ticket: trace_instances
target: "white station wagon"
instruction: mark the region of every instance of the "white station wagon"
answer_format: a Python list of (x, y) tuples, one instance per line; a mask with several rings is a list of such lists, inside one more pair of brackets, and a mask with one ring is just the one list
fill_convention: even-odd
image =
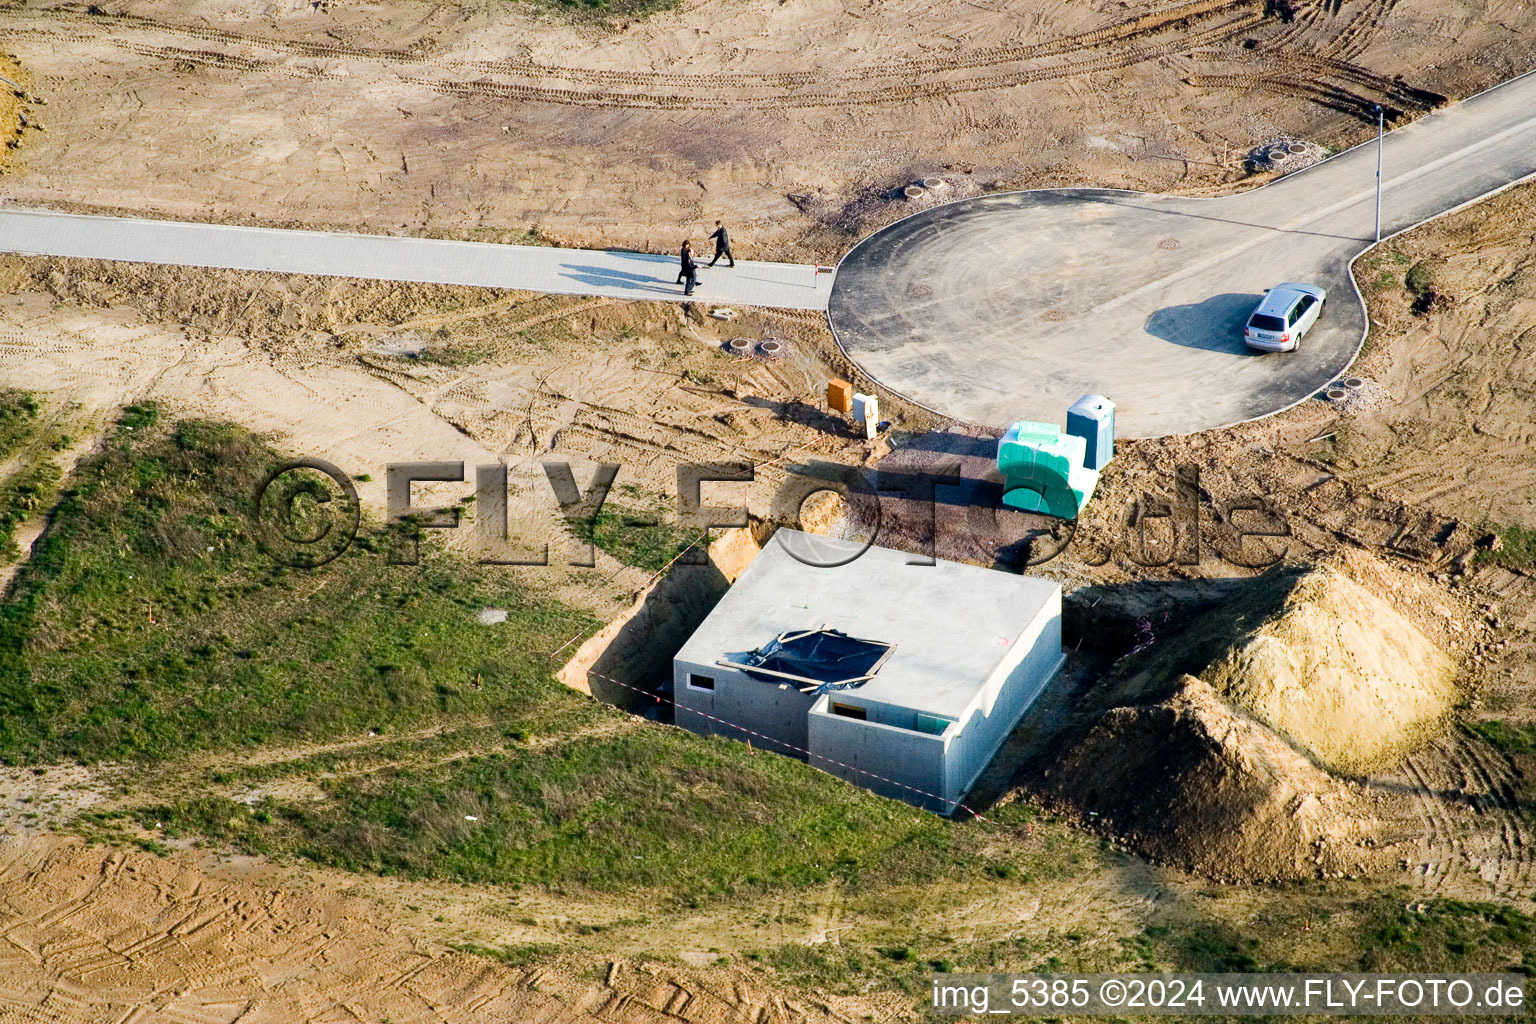
[(1244, 341), (1250, 348), (1267, 352), (1285, 352), (1295, 350), (1304, 334), (1317, 322), (1326, 299), (1326, 290), (1312, 285), (1291, 282), (1280, 284), (1268, 290), (1263, 300), (1249, 318), (1244, 333)]

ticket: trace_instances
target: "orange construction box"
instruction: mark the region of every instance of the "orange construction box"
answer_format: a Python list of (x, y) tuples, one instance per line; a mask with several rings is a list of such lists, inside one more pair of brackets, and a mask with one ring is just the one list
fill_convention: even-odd
[(852, 386), (849, 382), (839, 379), (831, 379), (827, 387), (827, 405), (834, 411), (846, 414), (852, 410)]

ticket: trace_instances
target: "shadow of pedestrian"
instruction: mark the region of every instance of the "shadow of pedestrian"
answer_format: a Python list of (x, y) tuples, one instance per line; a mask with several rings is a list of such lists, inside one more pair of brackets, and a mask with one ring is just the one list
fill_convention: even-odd
[(587, 285), (597, 287), (630, 289), (639, 292), (651, 292), (672, 295), (676, 292), (664, 282), (653, 276), (630, 273), (594, 266), (561, 264), (563, 276)]

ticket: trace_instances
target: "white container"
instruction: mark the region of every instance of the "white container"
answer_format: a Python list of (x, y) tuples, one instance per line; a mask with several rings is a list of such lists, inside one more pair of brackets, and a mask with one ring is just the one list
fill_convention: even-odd
[(854, 421), (863, 424), (866, 438), (871, 438), (875, 437), (879, 419), (879, 411), (878, 400), (876, 396), (855, 393), (852, 402), (852, 414)]

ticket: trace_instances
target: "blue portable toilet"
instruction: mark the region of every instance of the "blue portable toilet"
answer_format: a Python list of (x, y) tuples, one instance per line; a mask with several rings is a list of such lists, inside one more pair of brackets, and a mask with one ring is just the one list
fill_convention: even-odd
[(1104, 396), (1090, 394), (1082, 396), (1067, 411), (1066, 434), (1084, 438), (1086, 445), (1084, 464), (1086, 468), (1100, 472), (1113, 458), (1115, 404)]

